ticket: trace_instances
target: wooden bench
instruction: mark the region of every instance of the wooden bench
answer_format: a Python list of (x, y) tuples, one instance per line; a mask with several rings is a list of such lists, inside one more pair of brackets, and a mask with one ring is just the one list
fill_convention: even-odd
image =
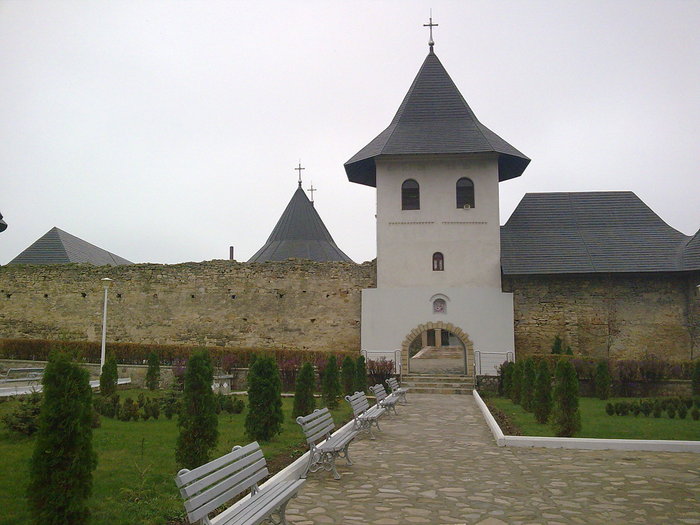
[[(41, 381), (43, 377), (44, 368), (9, 368), (6, 373), (4, 378), (0, 378), (0, 383), (4, 383), (23, 382), (32, 383)], [(10, 377), (12, 374), (18, 372), (25, 374), (21, 377)]]
[[(232, 452), (192, 470), (184, 469), (179, 471), (175, 481), (184, 500), (189, 522), (205, 525), (256, 525), (276, 515), (279, 523), (286, 524), (285, 511), (288, 501), (295, 495), (306, 480), (286, 480), (275, 482), (273, 476), (263, 488), (258, 488), (258, 483), (269, 475), (265, 459), (258, 443), (254, 442), (243, 447), (234, 446)], [(250, 494), (213, 518), (209, 519), (208, 514), (250, 489)]]
[(382, 384), (377, 384), (370, 387), (370, 389), (375, 395), (377, 400), (377, 404), (385, 408), (393, 410), (394, 414), (396, 414), (396, 410), (395, 406), (400, 398), (393, 394), (387, 395), (385, 388)]
[(386, 381), (391, 390), (394, 395), (398, 396), (399, 400), (403, 405), (407, 404), (406, 398), (406, 394), (410, 389), (406, 387), (401, 387), (397, 379), (393, 377), (389, 377)]
[(328, 408), (314, 410), (310, 415), (297, 417), (296, 421), (301, 426), (309, 446), (309, 462), (302, 478), (305, 478), (308, 472), (315, 472), (321, 469), (330, 470), (336, 480), (340, 478), (335, 466), (335, 460), (339, 457), (345, 458), (348, 464), (352, 465), (348, 452), (349, 445), (359, 432), (359, 430), (352, 428), (332, 434), (335, 426)]
[(350, 404), (353, 411), (354, 424), (354, 428), (360, 432), (368, 432), (371, 439), (376, 439), (371, 429), (372, 425), (376, 426), (377, 430), (381, 431), (379, 424), (379, 420), (386, 410), (385, 408), (377, 404), (370, 407), (369, 402), (364, 392), (356, 392), (345, 397), (346, 401)]

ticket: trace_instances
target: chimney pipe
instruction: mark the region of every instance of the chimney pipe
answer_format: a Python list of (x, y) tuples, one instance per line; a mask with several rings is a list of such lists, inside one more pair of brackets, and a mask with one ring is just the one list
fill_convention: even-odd
[(234, 246), (230, 246), (229, 253), (229, 260), (233, 261), (234, 260)]

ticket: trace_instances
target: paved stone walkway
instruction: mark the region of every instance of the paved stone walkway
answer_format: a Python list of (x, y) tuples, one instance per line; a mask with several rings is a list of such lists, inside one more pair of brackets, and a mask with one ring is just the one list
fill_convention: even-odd
[(287, 521), (296, 525), (365, 523), (374, 525), (427, 524), (472, 524), (491, 525), (528, 523), (565, 524), (593, 523), (700, 524), (700, 455), (691, 453), (600, 451), (497, 447), (472, 396), (408, 394), (409, 405), (398, 407), (399, 414), (383, 421), (375, 442), (365, 436), (357, 438), (349, 450), (354, 466), (340, 465), (341, 480), (335, 482), (327, 471), (311, 474), (298, 496), (288, 504)]

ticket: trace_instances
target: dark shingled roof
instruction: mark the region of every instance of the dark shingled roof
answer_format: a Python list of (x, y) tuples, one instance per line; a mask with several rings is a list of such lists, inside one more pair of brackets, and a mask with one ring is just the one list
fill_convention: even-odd
[(314, 207), (300, 186), (295, 192), (264, 246), (250, 258), (248, 262), (282, 261), (291, 258), (307, 259), (315, 261), (337, 261), (352, 262), (350, 258), (338, 248)]
[(521, 175), (531, 160), (480, 123), (464, 99), (437, 56), (430, 51), (390, 125), (371, 142), (344, 164), (349, 181), (376, 187), (376, 171), (375, 158), (382, 155), (499, 153), (499, 181), (507, 180)]
[(112, 266), (134, 264), (129, 261), (83, 240), (55, 227), (54, 227), (7, 264), (55, 264), (78, 263), (88, 263), (98, 266), (108, 265)]
[(504, 274), (538, 274), (616, 272), (650, 272), (696, 270), (700, 269), (700, 241), (697, 234), (693, 239), (669, 226), (632, 192), (586, 192), (582, 193), (527, 193), (501, 231), (501, 266)]

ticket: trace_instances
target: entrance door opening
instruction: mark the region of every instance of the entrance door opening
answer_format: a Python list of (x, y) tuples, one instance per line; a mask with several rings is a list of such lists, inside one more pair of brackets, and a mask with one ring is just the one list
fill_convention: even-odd
[(416, 374), (432, 374), (441, 375), (445, 374), (456, 375), (463, 375), (467, 373), (466, 346), (457, 335), (448, 330), (437, 328), (424, 330), (410, 343), (408, 351), (409, 355), (409, 373)]

